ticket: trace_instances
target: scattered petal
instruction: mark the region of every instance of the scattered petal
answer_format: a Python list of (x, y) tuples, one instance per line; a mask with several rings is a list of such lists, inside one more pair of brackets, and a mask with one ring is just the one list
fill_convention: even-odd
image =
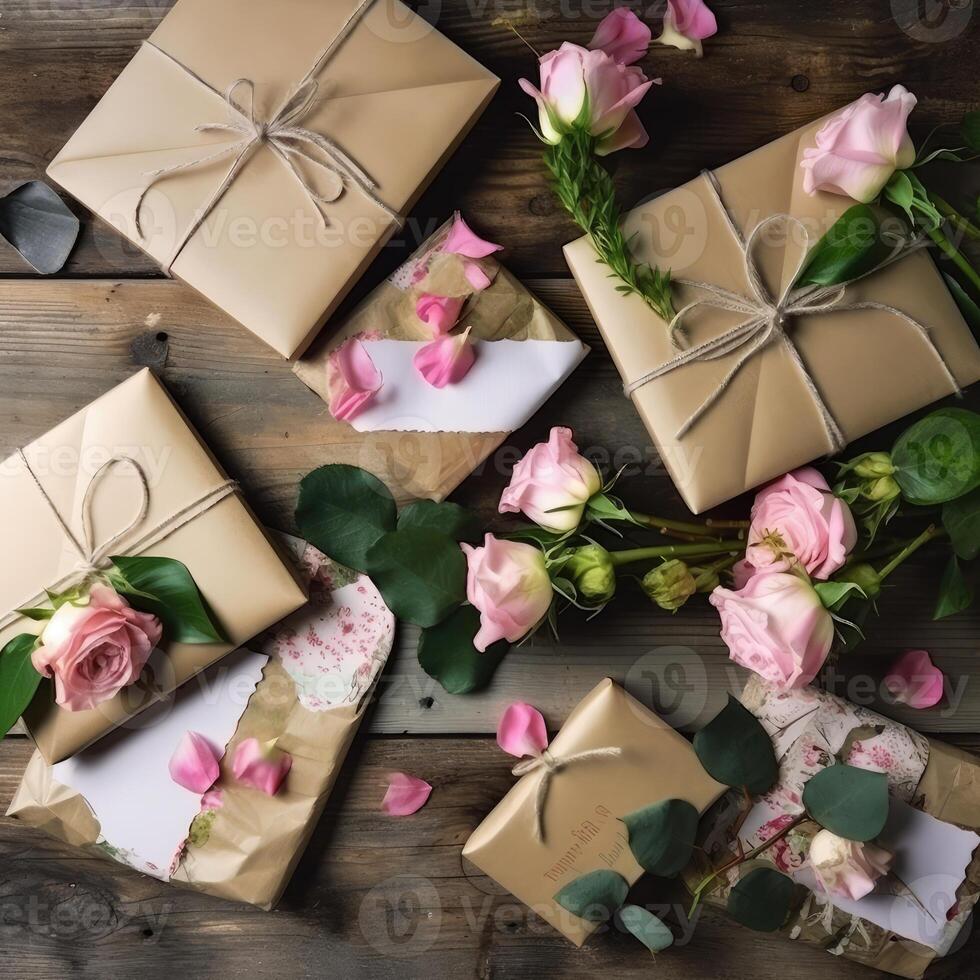
[(450, 297), (431, 294), (423, 294), (418, 299), (416, 305), (416, 313), (419, 319), (426, 323), (431, 329), (433, 338), (447, 334), (455, 325), (458, 320), (464, 301), (464, 297)]
[(467, 280), (475, 291), (481, 291), (487, 288), (491, 284), (491, 280), (477, 263), (473, 262), (468, 262), (464, 264), (464, 274)]
[(480, 238), (471, 230), (462, 217), (459, 211), (456, 210), (450, 232), (442, 247), (444, 252), (459, 254), (469, 258), (482, 258), (502, 249), (503, 247)]
[(717, 22), (714, 14), (702, 0), (668, 0), (667, 9), (664, 16), (663, 33), (658, 39), (659, 43), (685, 50), (694, 50), (699, 58), (702, 54), (702, 40), (715, 35), (717, 31)]
[(224, 805), (223, 790), (212, 788), (203, 795), (201, 801), (201, 808), (202, 812), (210, 810), (218, 810)]
[(932, 663), (929, 653), (924, 650), (910, 650), (893, 663), (884, 680), (885, 687), (896, 701), (917, 709), (932, 708), (942, 700), (944, 691), (944, 676), (941, 670)]
[(441, 388), (461, 382), (475, 362), (475, 350), (469, 340), (470, 326), (461, 334), (441, 336), (418, 350), (413, 359), (413, 365), (426, 382), (436, 388)]
[(506, 752), (516, 757), (533, 756), (540, 755), (548, 745), (547, 731), (544, 718), (538, 709), (525, 702), (514, 702), (507, 707), (498, 725), (497, 736), (497, 743)]
[(232, 767), (233, 774), (239, 783), (256, 789), (270, 796), (275, 796), (279, 790), (292, 765), (292, 756), (276, 748), (276, 739), (260, 743), (257, 738), (251, 737), (246, 739), (239, 744), (235, 752)]
[(169, 771), (174, 782), (191, 791), (202, 795), (208, 791), (218, 778), (219, 772), (218, 754), (212, 744), (202, 735), (196, 732), (188, 731), (180, 741), (169, 763)]
[(352, 419), (367, 405), (382, 386), (383, 380), (366, 349), (365, 345), (357, 338), (351, 338), (330, 354), (327, 361), (327, 382), (330, 413), (337, 419), (347, 421)]
[(630, 65), (640, 60), (647, 52), (651, 39), (651, 30), (633, 11), (626, 7), (618, 7), (609, 13), (600, 23), (588, 47), (593, 50), (600, 49), (604, 51), (620, 65)]
[(427, 802), (432, 790), (432, 785), (421, 779), (398, 771), (390, 775), (388, 788), (382, 801), (382, 809), (390, 815), (395, 816), (405, 816), (413, 814)]

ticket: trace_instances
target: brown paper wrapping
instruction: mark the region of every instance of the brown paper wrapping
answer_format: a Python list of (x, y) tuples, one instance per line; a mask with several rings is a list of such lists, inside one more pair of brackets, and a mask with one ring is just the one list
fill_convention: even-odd
[[(167, 53), (223, 93), (236, 78), (254, 81), (257, 118), (269, 119), (357, 7), (354, 0), (276, 0), (275, 4), (240, 0), (180, 0), (47, 169), (50, 177), (155, 259), (165, 264), (198, 212), (224, 180), (232, 157), (189, 169), (156, 183), (143, 207), (145, 240), (134, 223), (135, 206), (151, 171), (194, 160), (237, 139), (234, 134), (194, 132), (199, 124), (229, 121), (228, 105), (168, 58)], [(327, 207), (329, 227), (323, 231), (316, 209), (299, 182), (267, 145), (260, 147), (171, 266), (173, 272), (288, 358), (300, 354), (396, 228), (389, 217), (353, 185)], [(380, 199), (404, 216), (489, 102), (500, 81), (398, 0), (377, 0), (319, 73), (319, 103), (299, 125), (334, 140), (377, 184)], [(319, 168), (304, 164), (304, 171), (316, 188)]]
[(555, 893), (580, 875), (605, 867), (619, 872), (631, 885), (644, 873), (630, 852), (622, 816), (667, 798), (682, 798), (703, 811), (726, 790), (703, 770), (689, 742), (610, 679), (604, 679), (574, 709), (548, 748), (559, 757), (591, 749), (617, 745), (623, 749), (622, 756), (575, 762), (553, 776), (544, 810), (546, 839), (542, 842), (535, 837), (535, 799), (540, 772), (524, 775), (468, 839), (462, 854), (580, 947), (599, 925), (573, 916), (552, 900)]
[[(121, 724), (307, 601), (299, 581), (238, 494), (232, 494), (151, 548), (148, 554), (180, 560), (187, 566), (229, 639), (229, 644), (192, 645), (167, 643), (152, 657), (140, 681), (92, 710), (69, 712), (54, 704), (52, 686), (44, 682), (23, 719), (42, 756), (50, 763), (62, 761)], [(131, 455), (145, 468), (149, 482), (149, 510), (143, 530), (150, 528), (228, 478), (156, 378), (144, 369), (23, 449), (41, 484), (77, 537), (80, 532), (82, 498), (94, 472), (113, 454)], [(78, 561), (57, 520), (17, 455), (3, 462), (0, 484), (0, 537), (6, 554), (17, 556), (0, 578), (0, 612), (7, 613), (72, 571)], [(93, 522), (97, 544), (126, 526), (139, 504), (138, 480), (127, 467), (116, 467), (103, 480), (93, 498)], [(0, 631), (0, 648), (17, 634), (37, 631), (37, 625), (21, 618)], [(126, 540), (117, 551), (126, 554)]]
[[(828, 439), (818, 411), (784, 345), (774, 343), (745, 365), (721, 397), (681, 440), (674, 434), (732, 367), (740, 355), (690, 364), (643, 386), (631, 396), (684, 501), (696, 514), (830, 451)], [(865, 310), (795, 317), (788, 329), (824, 400), (849, 442), (950, 393), (950, 385), (918, 332), (899, 318), (879, 311)], [(632, 211), (626, 220), (638, 260), (672, 270), (674, 277), (708, 282), (750, 296), (743, 257), (703, 176)], [(819, 120), (716, 170), (724, 200), (746, 238), (760, 221), (776, 213), (789, 213), (803, 221), (814, 244), (853, 201), (823, 192), (811, 197), (802, 190), (802, 149), (812, 144)], [(961, 388), (980, 378), (980, 350), (929, 255), (919, 251), (847, 289), (847, 301), (873, 300), (893, 306), (925, 324)], [(626, 384), (669, 360), (675, 354), (663, 322), (636, 296), (622, 297), (586, 238), (565, 246), (565, 256)], [(795, 271), (803, 243), (784, 238), (757, 252), (769, 288), (788, 285)], [(701, 343), (746, 319), (743, 315), (703, 308), (686, 317), (690, 345)], [(699, 293), (677, 286), (675, 309)]]
[[(275, 658), (271, 658), (247, 706), (222, 761), (222, 777), (218, 784), (224, 802), (212, 817), (206, 815), (192, 825), (188, 844), (170, 882), (195, 890), (269, 909), (278, 902), (315, 828), (370, 699), (367, 691), (357, 702), (314, 713), (302, 707), (296, 697), (294, 684)], [(52, 780), (51, 771), (39, 753), (34, 753), (8, 811), (9, 816), (105, 858), (113, 855), (98, 842), (101, 827), (82, 795)], [(240, 741), (253, 736), (265, 741), (276, 738), (278, 747), (292, 755), (293, 763), (286, 781), (275, 798), (236, 783), (230, 772), (230, 762)]]
[[(322, 398), (328, 400), (326, 368), (329, 353), (350, 337), (365, 334), (415, 341), (430, 339), (430, 332), (416, 314), (416, 301), (422, 293), (467, 298), (460, 316), (460, 324), (471, 326), (473, 340), (554, 340), (580, 343), (573, 332), (491, 256), (476, 261), (491, 281), (490, 287), (476, 293), (465, 277), (463, 260), (454, 254), (432, 254), (450, 228), (448, 221), (424, 242), (394, 275), (375, 289), (328, 337), (325, 333), (293, 368), (296, 375)], [(509, 433), (356, 432), (348, 423), (329, 420), (337, 428), (336, 443), (349, 446), (352, 461), (378, 475), (400, 501), (415, 498), (443, 499), (497, 448)], [(427, 274), (412, 285), (411, 270), (429, 258)]]

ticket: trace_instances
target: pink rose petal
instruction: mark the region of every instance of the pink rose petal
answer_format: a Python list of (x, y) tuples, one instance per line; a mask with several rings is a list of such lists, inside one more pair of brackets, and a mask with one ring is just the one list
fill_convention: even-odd
[(498, 725), (497, 736), (497, 743), (506, 752), (516, 757), (533, 756), (540, 755), (548, 745), (548, 740), (545, 721), (538, 709), (525, 702), (514, 702), (507, 707)]
[(944, 676), (941, 670), (932, 663), (929, 653), (924, 650), (910, 650), (893, 663), (884, 680), (885, 687), (896, 701), (917, 709), (923, 709), (935, 706), (942, 700), (944, 692)]
[(444, 252), (462, 255), (469, 258), (483, 258), (495, 252), (502, 250), (502, 246), (483, 240), (472, 231), (457, 210), (454, 214), (453, 224), (449, 234), (442, 246)]
[(481, 268), (474, 262), (468, 262), (464, 264), (464, 274), (467, 280), (475, 291), (481, 291), (487, 288), (491, 284), (491, 280)]
[(433, 337), (438, 337), (446, 334), (455, 326), (464, 303), (464, 297), (447, 297), (428, 293), (420, 296), (416, 303), (416, 315), (431, 328)]
[(276, 796), (292, 765), (292, 756), (276, 748), (276, 739), (261, 744), (257, 738), (251, 737), (244, 740), (239, 744), (235, 752), (232, 767), (233, 774), (239, 783), (256, 789), (270, 796)]
[(366, 349), (365, 345), (357, 338), (351, 338), (330, 354), (327, 363), (327, 384), (330, 413), (338, 420), (348, 421), (355, 417), (372, 399), (382, 386), (383, 380)]
[(629, 65), (641, 59), (647, 52), (651, 39), (651, 29), (627, 7), (618, 7), (609, 13), (600, 23), (588, 47), (593, 50), (600, 49), (604, 51), (620, 65)]
[(432, 786), (423, 780), (400, 772), (390, 774), (388, 787), (382, 802), (382, 809), (391, 816), (406, 816), (415, 813), (426, 803), (432, 791)]
[(413, 363), (417, 371), (427, 383), (436, 388), (441, 388), (461, 382), (475, 362), (475, 351), (473, 345), (469, 342), (470, 326), (462, 334), (441, 336), (418, 350), (413, 359)]
[(188, 790), (202, 795), (208, 791), (218, 778), (220, 772), (217, 752), (210, 742), (202, 735), (196, 732), (188, 731), (181, 739), (169, 763), (169, 771), (174, 782)]

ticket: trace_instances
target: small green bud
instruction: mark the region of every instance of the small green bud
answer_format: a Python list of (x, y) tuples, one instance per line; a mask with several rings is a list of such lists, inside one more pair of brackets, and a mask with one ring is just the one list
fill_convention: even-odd
[(876, 569), (869, 564), (861, 562), (846, 568), (834, 577), (839, 581), (852, 582), (860, 587), (868, 598), (873, 599), (881, 593), (881, 579)]
[(694, 575), (683, 561), (672, 559), (646, 573), (642, 581), (642, 587), (647, 596), (661, 608), (673, 612), (680, 608), (698, 590)]
[(890, 476), (883, 476), (878, 478), (867, 480), (862, 487), (862, 495), (869, 500), (876, 502), (886, 502), (894, 499), (901, 494), (901, 490), (896, 480)]
[(891, 476), (896, 471), (891, 461), (890, 454), (883, 452), (873, 452), (865, 455), (854, 468), (855, 474), (861, 478), (870, 479)]
[(717, 571), (711, 567), (703, 568), (694, 567), (689, 570), (694, 577), (695, 585), (697, 593), (710, 593), (720, 585), (720, 579)]
[(566, 563), (562, 567), (562, 574), (574, 584), (580, 597), (595, 605), (604, 604), (613, 598), (616, 590), (616, 581), (615, 570), (608, 551), (599, 545), (591, 544), (572, 549), (568, 554)]

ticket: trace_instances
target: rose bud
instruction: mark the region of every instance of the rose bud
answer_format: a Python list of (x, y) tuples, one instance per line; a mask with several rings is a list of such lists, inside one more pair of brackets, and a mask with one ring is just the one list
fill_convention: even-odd
[(844, 571), (835, 576), (835, 581), (846, 582), (851, 582), (859, 586), (869, 599), (877, 598), (881, 591), (881, 577), (875, 568), (869, 564), (861, 562), (846, 567)]
[(276, 748), (276, 739), (261, 743), (254, 737), (243, 740), (236, 748), (232, 764), (232, 771), (239, 783), (256, 789), (270, 796), (275, 796), (292, 765), (292, 756)]
[(573, 549), (567, 553), (567, 561), (562, 567), (561, 574), (575, 585), (579, 597), (585, 600), (588, 605), (603, 605), (612, 599), (616, 590), (616, 581), (615, 570), (609, 552), (600, 545), (590, 544)]
[(873, 452), (865, 455), (853, 466), (853, 470), (857, 476), (871, 479), (894, 475), (895, 469), (889, 453), (881, 452)]
[(642, 589), (655, 604), (668, 611), (677, 612), (698, 589), (693, 573), (683, 561), (672, 559), (647, 572), (642, 579)]
[(901, 488), (895, 479), (889, 475), (873, 479), (862, 481), (861, 493), (865, 498), (875, 502), (887, 502), (899, 497), (901, 493)]
[(857, 901), (874, 891), (877, 880), (889, 873), (894, 854), (873, 844), (850, 841), (823, 829), (816, 834), (811, 842), (807, 860), (816, 877), (819, 887), (829, 895)]

